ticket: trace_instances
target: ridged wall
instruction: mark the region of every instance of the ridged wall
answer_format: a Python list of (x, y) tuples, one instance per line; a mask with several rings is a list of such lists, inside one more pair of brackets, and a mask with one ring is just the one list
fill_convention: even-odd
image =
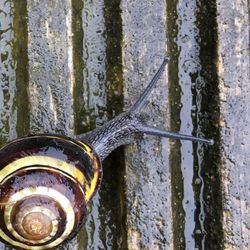
[[(0, 0), (0, 145), (12, 139), (29, 134), (49, 132), (71, 135), (88, 131), (126, 110), (134, 103), (161, 63), (166, 51), (171, 59), (169, 65), (150, 98), (150, 102), (145, 111), (150, 117), (149, 124), (168, 129), (215, 139), (215, 145), (209, 147), (196, 143), (172, 141), (147, 136), (144, 140), (116, 150), (104, 163), (104, 176), (102, 186), (89, 208), (89, 215), (85, 226), (76, 238), (58, 249), (127, 249), (131, 250), (200, 249), (249, 249), (250, 236), (249, 197), (250, 134), (248, 130), (250, 121), (249, 102), (250, 95), (249, 14), (249, 0), (199, 0), (159, 1), (91, 0), (41, 0)], [(0, 243), (0, 250), (10, 248)]]

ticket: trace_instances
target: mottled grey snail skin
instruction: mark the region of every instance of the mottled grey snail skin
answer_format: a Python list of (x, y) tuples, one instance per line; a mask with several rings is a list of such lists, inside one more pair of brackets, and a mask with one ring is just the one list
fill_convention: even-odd
[(150, 83), (138, 100), (129, 111), (118, 116), (105, 124), (101, 127), (82, 135), (77, 135), (73, 138), (57, 135), (48, 134), (29, 136), (12, 141), (0, 149), (0, 239), (7, 244), (11, 245), (17, 249), (53, 249), (71, 239), (78, 233), (86, 218), (86, 207), (99, 187), (102, 176), (102, 170), (101, 161), (116, 148), (130, 143), (146, 134), (177, 139), (194, 141), (212, 144), (212, 140), (174, 133), (146, 125), (148, 116), (140, 112), (147, 103), (147, 99), (163, 71), (168, 61), (167, 56)]
[(77, 140), (81, 140), (87, 142), (92, 145), (95, 150), (99, 156), (102, 161), (107, 156), (116, 148), (122, 145), (126, 145), (131, 143), (145, 134), (182, 140), (187, 140), (201, 142), (206, 143), (212, 145), (214, 140), (205, 139), (187, 135), (180, 134), (163, 130), (158, 128), (148, 126), (146, 122), (149, 118), (145, 113), (141, 113), (141, 110), (145, 107), (147, 103), (147, 99), (155, 86), (161, 75), (163, 71), (165, 66), (168, 62), (170, 58), (165, 57), (160, 67), (155, 75), (135, 104), (131, 108), (128, 112), (121, 114), (105, 124), (103, 126), (85, 134), (75, 136)]

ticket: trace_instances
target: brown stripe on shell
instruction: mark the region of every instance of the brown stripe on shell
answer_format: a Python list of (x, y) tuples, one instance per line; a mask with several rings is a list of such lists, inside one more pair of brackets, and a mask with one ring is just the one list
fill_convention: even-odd
[[(6, 203), (11, 196), (15, 193), (25, 188), (30, 188), (40, 186), (50, 187), (56, 190), (64, 195), (71, 202), (73, 209), (75, 213), (75, 225), (72, 234), (68, 237), (71, 238), (75, 235), (75, 231), (82, 225), (85, 219), (86, 209), (86, 204), (84, 198), (84, 192), (82, 192), (82, 188), (77, 181), (75, 181), (67, 176), (63, 175), (59, 172), (54, 170), (43, 169), (42, 167), (36, 166), (36, 168), (29, 170), (23, 169), (16, 172), (15, 175), (6, 180), (0, 187), (0, 203)], [(17, 204), (16, 203), (15, 208), (13, 211), (13, 217), (21, 203), (22, 206), (27, 205), (31, 202), (35, 205), (41, 204), (48, 208), (50, 205), (54, 204), (53, 207), (57, 207), (59, 206), (54, 200), (50, 201), (46, 196), (42, 196), (36, 197), (34, 194), (34, 197), (30, 197), (25, 198)], [(7, 235), (13, 239), (13, 237), (8, 231), (2, 220), (1, 220), (0, 224), (2, 228)], [(63, 231), (63, 223), (59, 223), (62, 229), (52, 238), (54, 239), (60, 236)], [(0, 217), (3, 218), (4, 216), (4, 208), (3, 204), (0, 208)], [(61, 221), (66, 219), (62, 212), (60, 214)], [(62, 208), (58, 208), (58, 212), (63, 211)], [(48, 241), (52, 242), (53, 240)]]
[[(86, 208), (86, 203), (94, 194), (98, 188), (101, 180), (102, 174), (101, 164), (99, 158), (91, 147), (84, 143), (76, 141), (66, 137), (54, 135), (40, 135), (36, 136), (30, 136), (13, 141), (6, 145), (0, 149), (0, 218), (9, 218), (10, 214), (6, 215), (4, 203), (7, 203), (10, 197), (17, 192), (22, 192), (19, 190), (27, 189), (32, 190), (32, 187), (46, 187), (51, 188), (51, 192), (53, 193), (52, 189), (62, 194), (69, 200), (72, 205), (73, 210), (70, 214), (75, 214), (75, 224), (66, 228), (74, 227), (72, 232), (67, 237), (68, 240), (74, 237), (85, 220)], [(21, 203), (23, 207), (28, 201), (32, 205), (36, 206), (41, 203), (43, 206), (48, 207), (53, 203), (61, 211), (59, 216), (61, 221), (59, 224), (60, 230), (50, 239), (44, 243), (34, 244), (37, 246), (45, 244), (46, 245), (60, 237), (63, 233), (66, 218), (63, 209), (59, 208), (59, 203), (52, 199), (51, 204), (48, 200), (46, 205), (42, 201), (47, 198), (43, 194), (45, 189), (40, 189), (39, 197), (34, 197), (30, 194), (17, 203), (12, 209), (12, 217), (21, 210)], [(4, 224), (4, 220), (0, 220), (0, 227), (7, 236), (14, 241), (20, 241), (13, 237)], [(11, 219), (14, 226), (9, 230), (21, 230)], [(24, 242), (32, 246), (33, 243)], [(54, 163), (57, 166), (49, 166)], [(10, 174), (11, 170), (15, 170)], [(22, 236), (27, 236), (23, 233)], [(77, 168), (77, 175), (75, 172)]]
[[(11, 219), (12, 217), (12, 224), (14, 228), (17, 232), (24, 237), (25, 237), (25, 233), (20, 233), (19, 227), (20, 226), (16, 224), (14, 220), (16, 214), (17, 215), (22, 209), (23, 208), (29, 206), (36, 206), (41, 205), (46, 208), (50, 209), (57, 215), (58, 221), (58, 230), (56, 234), (55, 234), (53, 238), (45, 243), (43, 244), (48, 244), (53, 241), (57, 238), (61, 236), (65, 228), (66, 215), (65, 214), (62, 208), (57, 202), (48, 198), (44, 196), (37, 197), (33, 196), (35, 197), (31, 197), (24, 199), (17, 203), (13, 209)], [(36, 244), (37, 246), (40, 245), (44, 245), (42, 244)]]
[(101, 168), (100, 163), (96, 158), (98, 158), (93, 151), (91, 156), (86, 151), (83, 144), (69, 138), (60, 136), (46, 135), (39, 135), (37, 136), (31, 136), (22, 138), (11, 142), (3, 147), (0, 151), (0, 169), (17, 159), (27, 156), (33, 156), (37, 155), (54, 157), (54, 158), (63, 160), (73, 165), (81, 171), (82, 171), (86, 179), (90, 184), (96, 170), (93, 167), (94, 160), (99, 165), (99, 169)]

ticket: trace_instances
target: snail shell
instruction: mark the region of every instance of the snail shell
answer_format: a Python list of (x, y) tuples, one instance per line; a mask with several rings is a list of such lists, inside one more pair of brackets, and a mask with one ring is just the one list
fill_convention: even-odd
[(49, 249), (57, 246), (66, 240), (74, 237), (84, 222), (86, 213), (86, 206), (98, 187), (101, 179), (101, 165), (99, 159), (91, 147), (83, 143), (65, 137), (49, 135), (41, 135), (22, 138), (9, 143), (0, 150), (0, 236), (3, 241), (18, 248), (25, 249)]

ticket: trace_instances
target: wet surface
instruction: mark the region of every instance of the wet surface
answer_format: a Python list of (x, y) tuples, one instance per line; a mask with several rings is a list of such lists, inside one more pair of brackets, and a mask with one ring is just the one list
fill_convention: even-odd
[(15, 113), (16, 109), (14, 106), (14, 98), (16, 89), (15, 82), (15, 75), (16, 77), (15, 68), (15, 64), (12, 52), (12, 46), (14, 37), (13, 30), (13, 17), (11, 11), (12, 7), (13, 7), (10, 1), (6, 1), (5, 3), (1, 1), (0, 10), (1, 8), (0, 17), (1, 21), (0, 28), (1, 43), (0, 52), (0, 64), (1, 82), (0, 80), (1, 89), (0, 93), (1, 103), (0, 111), (1, 115), (0, 123), (1, 135), (1, 141), (5, 141), (10, 138), (14, 138), (17, 136), (15, 127), (16, 125), (16, 115)]
[[(28, 101), (24, 102), (27, 98), (27, 83), (28, 79), (27, 68), (27, 39), (26, 8), (26, 4), (20, 4), (16, 1), (1, 1), (0, 6), (0, 94), (0, 141), (1, 145), (14, 138), (27, 134), (29, 127), (29, 116)], [(0, 249), (11, 249), (4, 246), (4, 244), (0, 243)]]
[[(249, 185), (247, 168), (249, 164), (247, 155), (249, 150), (248, 136), (249, 70), (249, 19), (247, 15), (248, 3), (244, 1), (226, 5), (224, 0), (200, 2), (187, 0), (173, 1), (85, 1), (81, 0), (63, 1), (26, 1), (0, 1), (0, 141), (2, 145), (11, 139), (31, 133), (44, 132), (54, 132), (67, 135), (83, 133), (101, 125), (133, 104), (152, 77), (167, 51), (171, 57), (170, 63), (150, 98), (150, 102), (145, 112), (150, 114), (149, 124), (175, 131), (214, 139), (216, 144), (210, 148), (198, 143), (171, 141), (148, 136), (128, 147), (119, 149), (104, 161), (104, 175), (102, 185), (89, 207), (89, 214), (86, 224), (77, 237), (58, 249), (223, 249), (223, 243), (225, 249), (248, 249), (249, 235)], [(0, 242), (0, 249), (10, 249)]]
[(31, 104), (30, 118), (31, 132), (34, 133), (55, 132), (65, 134), (69, 134), (73, 128), (73, 115), (72, 104), (73, 100), (72, 96), (73, 86), (72, 44), (71, 39), (72, 35), (71, 24), (71, 6), (68, 1), (42, 2), (27, 1), (28, 25), (28, 35), (29, 41), (28, 45), (29, 65), (29, 98), (37, 100)]
[[(169, 6), (169, 35), (170, 39), (169, 43), (171, 59), (169, 75), (170, 87), (171, 129), (185, 133), (212, 138), (218, 143), (219, 137), (218, 116), (219, 118), (218, 99), (218, 93), (215, 62), (216, 52), (216, 24), (215, 19), (216, 15), (212, 1), (200, 6), (193, 2), (184, 0), (178, 2), (174, 5)], [(220, 180), (218, 174), (220, 151), (216, 145), (211, 149), (203, 145), (183, 141), (185, 142), (172, 142), (170, 158), (172, 177), (172, 187), (173, 193), (172, 200), (174, 223), (174, 241), (176, 249), (220, 249), (221, 245), (220, 240), (222, 237), (220, 220), (221, 202), (221, 198), (217, 191), (220, 186)], [(214, 23), (213, 29), (209, 29), (209, 24)], [(210, 100), (209, 106), (206, 102)], [(210, 20), (208, 24), (205, 20)], [(209, 7), (210, 12), (206, 11)], [(211, 244), (211, 235), (213, 242)], [(213, 83), (214, 87), (210, 88)]]
[(250, 147), (249, 142), (249, 130), (250, 114), (249, 109), (250, 77), (249, 64), (250, 60), (249, 47), (249, 1), (236, 1), (232, 4), (219, 0), (217, 6), (220, 15), (218, 15), (218, 32), (219, 48), (218, 69), (220, 93), (221, 121), (220, 119), (222, 146), (222, 183), (224, 200), (223, 207), (223, 229), (225, 237), (225, 249), (249, 249), (250, 245), (250, 208), (249, 204), (250, 198), (250, 174), (249, 167), (250, 163), (249, 152)]
[[(128, 244), (128, 249), (165, 249), (172, 248), (172, 235), (171, 224), (168, 223), (171, 218), (171, 199), (169, 166), (168, 161), (168, 140), (148, 137), (144, 141), (136, 143), (132, 146), (126, 147), (126, 170), (127, 210)], [(124, 1), (122, 5), (123, 15), (123, 25), (124, 43), (123, 47), (124, 75), (125, 88), (124, 97), (125, 106), (128, 107), (132, 105), (140, 95), (145, 87), (152, 78), (156, 70), (160, 65), (165, 55), (166, 47), (165, 21), (164, 17), (165, 13), (165, 6), (163, 1), (148, 1), (139, 3), (136, 1)], [(149, 123), (162, 128), (167, 127), (167, 100), (168, 90), (165, 71), (164, 75), (158, 83), (156, 88), (150, 96), (149, 100), (150, 104), (143, 111), (151, 115)]]
[[(0, 32), (0, 37), (1, 41), (0, 48), (0, 85), (1, 83), (0, 100), (1, 104), (0, 109), (1, 114), (0, 129), (1, 133), (0, 138), (1, 143), (25, 134), (27, 132), (29, 120), (28, 109), (27, 103), (23, 103), (23, 98), (27, 98), (27, 84), (28, 78), (27, 73), (27, 52), (26, 27), (25, 8), (18, 5), (18, 3), (13, 3), (10, 1), (5, 1), (3, 4), (1, 1)], [(20, 56), (22, 53), (26, 53), (21, 59)], [(19, 36), (22, 32), (22, 36), (19, 42)], [(20, 16), (20, 12), (24, 14), (24, 17)], [(20, 123), (17, 122), (17, 118)]]

